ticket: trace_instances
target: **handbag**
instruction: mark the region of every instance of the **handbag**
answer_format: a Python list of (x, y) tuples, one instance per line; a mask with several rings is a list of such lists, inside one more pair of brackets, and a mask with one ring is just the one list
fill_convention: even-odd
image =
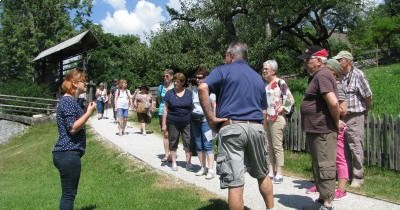
[(143, 102), (139, 102), (138, 105), (137, 109), (137, 113), (146, 113), (147, 111), (147, 110), (144, 103)]

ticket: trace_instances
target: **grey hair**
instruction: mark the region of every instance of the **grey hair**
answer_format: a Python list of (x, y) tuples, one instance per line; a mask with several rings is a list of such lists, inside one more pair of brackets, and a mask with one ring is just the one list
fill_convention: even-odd
[(263, 65), (264, 66), (268, 65), (271, 69), (272, 70), (276, 73), (277, 73), (278, 69), (278, 64), (276, 60), (268, 60), (264, 62)]
[(248, 57), (248, 51), (247, 53), (248, 48), (246, 44), (244, 43), (238, 42), (234, 42), (236, 43), (231, 43), (228, 48), (226, 52), (228, 54), (233, 55), (234, 59), (243, 59), (247, 61)]
[(174, 74), (174, 70), (170, 69), (166, 69), (165, 71), (164, 69), (164, 75), (167, 74), (171, 75), (172, 77)]
[(326, 64), (328, 60), (328, 58), (326, 57), (321, 57), (321, 62), (324, 64)]

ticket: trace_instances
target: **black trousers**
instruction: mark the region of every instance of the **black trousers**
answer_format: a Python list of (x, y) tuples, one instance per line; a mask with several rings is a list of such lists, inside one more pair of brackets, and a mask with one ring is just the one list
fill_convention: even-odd
[(59, 207), (60, 210), (74, 210), (74, 202), (77, 192), (80, 177), (81, 169), (81, 160), (82, 152), (78, 151), (63, 151), (61, 152), (53, 152), (53, 162), (55, 166), (58, 170), (60, 174), (62, 191), (62, 195), (60, 200)]

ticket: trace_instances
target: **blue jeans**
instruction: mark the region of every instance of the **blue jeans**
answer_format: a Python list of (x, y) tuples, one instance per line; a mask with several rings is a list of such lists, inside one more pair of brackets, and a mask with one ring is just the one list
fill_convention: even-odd
[(77, 192), (80, 177), (81, 169), (81, 160), (82, 152), (78, 151), (63, 151), (61, 152), (53, 152), (53, 162), (55, 166), (59, 171), (61, 180), (62, 194), (59, 205), (60, 210), (74, 210), (74, 202)]
[(193, 121), (192, 119), (192, 133), (194, 140), (196, 143), (196, 151), (199, 152), (205, 151), (205, 152), (209, 153), (213, 152), (213, 148), (212, 141), (207, 141), (207, 140), (204, 134), (205, 133), (210, 130), (207, 121)]
[(96, 107), (98, 115), (99, 114), (103, 114), (104, 112), (104, 107), (105, 103), (103, 101), (97, 100), (97, 107)]

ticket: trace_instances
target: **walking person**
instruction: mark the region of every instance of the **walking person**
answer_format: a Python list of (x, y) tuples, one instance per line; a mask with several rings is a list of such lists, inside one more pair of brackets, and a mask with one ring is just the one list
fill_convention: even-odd
[[(212, 138), (213, 138), (211, 130), (204, 115), (203, 109), (201, 107), (198, 92), (198, 85), (202, 83), (205, 79), (209, 73), (204, 69), (200, 69), (196, 71), (195, 76), (196, 81), (192, 88), (193, 96), (193, 103), (194, 107), (191, 118), (192, 134), (195, 142), (197, 154), (200, 162), (201, 168), (195, 175), (198, 176), (206, 175), (206, 179), (214, 179), (214, 155)], [(212, 107), (212, 111), (215, 113), (216, 102), (215, 104), (216, 97), (215, 94), (211, 93), (209, 98)]]
[(66, 76), (62, 84), (62, 91), (65, 93), (58, 103), (57, 112), (57, 124), (59, 136), (58, 140), (53, 149), (53, 162), (60, 174), (62, 193), (59, 205), (59, 210), (70, 210), (74, 209), (74, 201), (77, 193), (81, 170), (81, 158), (84, 154), (86, 147), (86, 135), (85, 124), (96, 108), (96, 104), (93, 102), (89, 103), (85, 114), (83, 110), (76, 101), (78, 95), (86, 92), (86, 76), (84, 72), (73, 68)]
[(336, 96), (337, 88), (335, 79), (329, 70), (325, 66), (328, 56), (328, 52), (324, 49), (318, 46), (311, 46), (301, 55), (297, 57), (303, 60), (307, 70), (310, 76), (308, 84), (301, 107), (301, 114), (302, 128), (306, 133), (306, 139), (311, 154), (313, 175), (317, 189), (320, 192), (318, 200), (311, 206), (304, 207), (303, 209), (318, 209), (322, 210), (329, 209), (333, 209), (333, 201), (335, 194), (336, 166), (336, 157), (337, 135), (339, 124), (339, 108), (338, 101)]
[(284, 129), (286, 125), (286, 120), (284, 116), (285, 114), (290, 112), (293, 104), (294, 104), (294, 99), (285, 81), (277, 77), (278, 65), (275, 60), (268, 60), (263, 63), (263, 74), (264, 78), (268, 83), (266, 87), (268, 109), (267, 107), (267, 115), (266, 126), (268, 146), (268, 151), (270, 163), (269, 166), (269, 176), (272, 177), (275, 184), (279, 184), (283, 183), (282, 168), (284, 165), (284, 158), (283, 139)]
[(162, 131), (168, 131), (169, 149), (171, 153), (172, 165), (172, 171), (178, 171), (176, 160), (176, 153), (178, 146), (180, 135), (182, 135), (182, 143), (185, 151), (186, 161), (186, 171), (192, 171), (193, 167), (191, 163), (190, 140), (191, 139), (190, 130), (191, 115), (193, 108), (193, 99), (192, 92), (184, 88), (184, 86), (186, 79), (185, 75), (181, 73), (176, 73), (173, 78), (174, 80), (174, 88), (168, 91), (165, 95), (165, 101), (163, 114), (162, 121)]
[(151, 122), (151, 112), (155, 111), (154, 110), (152, 106), (152, 95), (149, 91), (149, 88), (145, 85), (144, 84), (138, 89), (140, 89), (137, 93), (135, 90), (133, 106), (134, 104), (134, 109), (137, 113), (137, 117), (139, 122), (141, 125), (141, 134), (145, 136), (146, 136), (146, 124), (152, 123)]
[(104, 112), (105, 104), (108, 100), (107, 93), (107, 91), (104, 86), (104, 83), (100, 83), (98, 88), (96, 89), (95, 98), (96, 96), (97, 106), (98, 120), (102, 119), (103, 117)]
[(161, 131), (163, 135), (163, 139), (164, 151), (165, 151), (164, 158), (160, 161), (164, 162), (168, 162), (166, 161), (170, 160), (169, 153), (169, 148), (168, 131), (166, 130), (162, 131), (162, 117), (164, 108), (165, 100), (165, 95), (167, 91), (173, 89), (174, 85), (172, 81), (173, 79), (174, 71), (171, 69), (166, 69), (163, 75), (164, 83), (159, 86), (158, 89), (158, 93), (157, 102), (159, 105), (158, 113), (160, 126)]
[(127, 81), (122, 79), (119, 82), (119, 89), (116, 91), (115, 96), (114, 102), (115, 106), (115, 111), (117, 112), (118, 124), (118, 131), (117, 135), (121, 136), (125, 134), (126, 125), (127, 125), (129, 107), (132, 105), (132, 96), (130, 92), (127, 88)]
[(372, 101), (372, 92), (364, 73), (353, 65), (353, 57), (351, 53), (347, 51), (342, 51), (332, 58), (339, 61), (341, 66), (342, 72), (344, 76), (342, 83), (346, 95), (347, 113), (343, 120), (347, 124), (348, 128), (345, 133), (346, 141), (351, 154), (348, 161), (351, 165), (352, 171), (351, 175), (352, 181), (350, 186), (356, 188), (360, 187), (364, 181), (364, 169), (363, 165), (364, 159), (364, 128), (369, 109), (370, 109)]
[[(228, 201), (230, 209), (243, 209), (244, 205), (243, 196), (245, 167), (252, 177), (257, 178), (260, 192), (264, 200), (267, 209), (274, 209), (273, 188), (271, 179), (268, 175), (268, 159), (265, 141), (265, 132), (263, 126), (267, 107), (265, 86), (261, 76), (250, 67), (247, 62), (247, 45), (243, 43), (232, 43), (227, 50), (225, 59), (227, 64), (216, 67), (199, 87), (199, 94), (201, 105), (209, 124), (213, 131), (219, 130), (218, 137), (217, 174), (220, 175), (220, 185), (222, 189), (228, 188)], [(217, 102), (216, 115), (212, 113), (209, 97), (210, 92), (215, 93), (217, 97)]]
[(116, 107), (115, 100), (115, 94), (118, 89), (119, 84), (119, 80), (118, 79), (114, 79), (113, 84), (110, 90), (111, 90), (109, 96), (109, 105), (111, 105), (113, 112), (113, 116), (115, 124), (117, 121), (116, 111), (114, 110), (116, 110), (115, 105)]

